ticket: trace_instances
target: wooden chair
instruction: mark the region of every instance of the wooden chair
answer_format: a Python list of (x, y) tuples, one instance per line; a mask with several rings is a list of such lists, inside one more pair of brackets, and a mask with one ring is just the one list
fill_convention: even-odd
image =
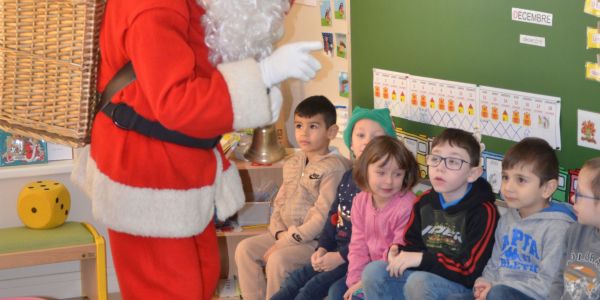
[(82, 295), (93, 300), (107, 300), (106, 254), (104, 238), (98, 234), (94, 227), (89, 224), (76, 222), (68, 222), (56, 228), (38, 230), (25, 227), (14, 227), (0, 229), (0, 269), (4, 269), (80, 260), (81, 269)]

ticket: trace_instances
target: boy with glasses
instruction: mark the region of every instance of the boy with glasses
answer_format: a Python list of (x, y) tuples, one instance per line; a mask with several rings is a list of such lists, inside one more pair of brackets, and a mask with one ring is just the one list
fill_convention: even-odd
[(501, 194), (508, 207), (507, 212), (500, 218), (495, 235), (496, 244), (481, 278), (476, 280), (473, 293), (470, 298), (491, 300), (524, 299), (548, 299), (550, 287), (554, 279), (559, 277), (562, 272), (560, 261), (565, 254), (565, 234), (570, 225), (575, 222), (575, 216), (567, 205), (550, 201), (551, 196), (557, 188), (559, 165), (554, 149), (543, 139), (530, 137), (522, 140), (507, 151), (502, 162), (502, 179)]
[(434, 139), (431, 154), (427, 156), (429, 175), (433, 189), (423, 194), (416, 202), (409, 220), (404, 240), (395, 241), (389, 250), (387, 262), (380, 261), (369, 263), (362, 275), (363, 287), (366, 299), (372, 300), (383, 299), (440, 299), (452, 294), (461, 294), (470, 293), (476, 278), (480, 276), (491, 254), (494, 241), (494, 232), (498, 218), (498, 213), (494, 203), (495, 197), (489, 184), (485, 179), (480, 178), (483, 169), (479, 166), (481, 146), (472, 134), (459, 129), (447, 129)]
[(586, 300), (591, 299), (600, 299), (600, 171), (600, 157), (585, 162), (578, 176), (577, 190), (573, 197), (575, 212), (578, 218), (578, 222), (571, 225), (566, 234), (566, 254), (562, 259), (561, 265), (565, 270), (553, 283), (549, 299), (561, 299), (565, 300), (576, 299)]

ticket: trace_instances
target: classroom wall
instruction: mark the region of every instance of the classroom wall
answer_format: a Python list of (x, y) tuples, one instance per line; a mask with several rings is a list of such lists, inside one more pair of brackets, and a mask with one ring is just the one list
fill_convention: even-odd
[[(332, 58), (325, 55), (323, 51), (313, 53), (322, 66), (315, 79), (308, 82), (304, 82), (297, 80), (287, 80), (282, 86), (285, 102), (282, 112), (282, 118), (285, 122), (287, 138), (293, 147), (298, 147), (294, 137), (293, 116), (293, 111), (299, 102), (305, 98), (314, 95), (323, 95), (327, 97), (336, 105), (344, 105), (349, 107), (351, 100), (338, 96), (338, 75), (340, 71), (349, 72), (350, 68), (351, 50), (348, 46), (346, 59), (335, 56)], [(347, 33), (348, 45), (350, 45), (349, 22), (350, 12), (347, 8), (346, 20), (333, 20), (331, 27), (323, 27), (320, 23), (320, 2), (316, 1), (318, 6), (310, 6), (296, 3), (291, 9), (286, 19), (285, 25), (286, 31), (278, 45), (300, 41), (322, 41), (322, 32)], [(342, 154), (348, 157), (349, 152), (342, 139), (338, 138), (331, 144), (338, 148)], [(346, 0), (349, 8), (350, 1)], [(334, 0), (330, 0), (333, 7)]]
[[(586, 49), (586, 27), (597, 27), (598, 17), (584, 13), (584, 1), (543, 0), (521, 1), (492, 1), (460, 0), (449, 2), (409, 0), (388, 1), (384, 0), (354, 1), (351, 17), (353, 39), (352, 74), (353, 104), (373, 107), (373, 67), (431, 78), (461, 82), (551, 96), (560, 97), (562, 102), (560, 120), (562, 143), (561, 151), (557, 151), (561, 165), (568, 169), (579, 168), (586, 159), (600, 155), (600, 151), (577, 146), (577, 109), (600, 112), (600, 82), (585, 79), (585, 62), (596, 62), (598, 49)], [(527, 9), (553, 14), (553, 25), (547, 26), (511, 21), (511, 8)], [(444, 128), (395, 118), (396, 125), (412, 133), (435, 136)], [(498, 153), (503, 153), (516, 142), (485, 136), (486, 149)], [(545, 48), (519, 43), (520, 34), (545, 37)]]

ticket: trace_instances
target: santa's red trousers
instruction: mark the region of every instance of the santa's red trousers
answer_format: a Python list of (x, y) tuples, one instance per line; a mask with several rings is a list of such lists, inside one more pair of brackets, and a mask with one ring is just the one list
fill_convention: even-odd
[(152, 299), (199, 299), (210, 300), (216, 287), (220, 272), (220, 262), (218, 246), (214, 223), (211, 221), (204, 231), (196, 236), (185, 238), (150, 238), (131, 235), (108, 229), (112, 254), (120, 288), (121, 295), (123, 300)]

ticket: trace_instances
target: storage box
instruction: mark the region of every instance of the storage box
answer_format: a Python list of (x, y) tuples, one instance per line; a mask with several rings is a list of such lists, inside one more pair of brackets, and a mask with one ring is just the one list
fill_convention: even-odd
[(240, 226), (258, 225), (263, 224), (268, 224), (270, 219), (271, 209), (271, 202), (247, 202), (242, 209), (238, 211), (237, 221)]
[(5, 166), (23, 165), (28, 164), (47, 163), (47, 145), (45, 141), (17, 135), (13, 135), (4, 131), (0, 130), (0, 167)]
[(57, 143), (73, 146), (81, 146), (88, 141), (96, 104), (96, 72), (98, 61), (98, 41), (100, 25), (104, 10), (104, 0), (0, 0), (0, 82), (0, 129), (13, 133)]

